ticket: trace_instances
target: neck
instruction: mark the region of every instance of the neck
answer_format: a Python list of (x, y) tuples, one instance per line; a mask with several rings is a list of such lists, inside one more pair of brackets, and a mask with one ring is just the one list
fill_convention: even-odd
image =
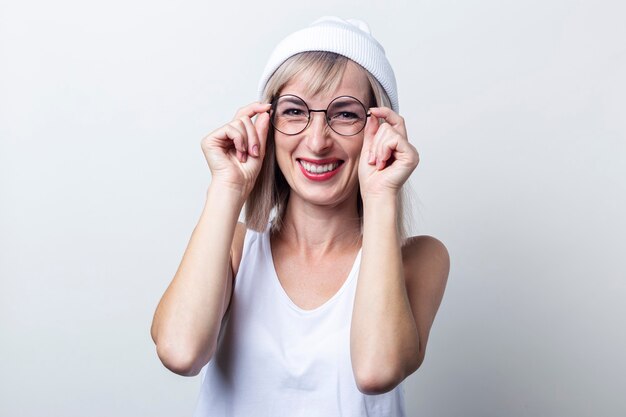
[(303, 200), (292, 194), (289, 198), (281, 229), (277, 238), (295, 249), (299, 252), (321, 256), (332, 251), (352, 250), (361, 246), (361, 227), (357, 209), (357, 194), (355, 193), (352, 197), (337, 205), (331, 206), (321, 206), (312, 204)]

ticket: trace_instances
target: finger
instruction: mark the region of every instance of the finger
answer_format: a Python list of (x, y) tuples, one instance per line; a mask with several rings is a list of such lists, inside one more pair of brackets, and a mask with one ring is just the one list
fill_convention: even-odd
[(398, 139), (396, 134), (392, 136), (388, 136), (381, 140), (377, 149), (376, 166), (378, 170), (383, 169), (391, 158), (394, 153), (397, 149), (398, 145)]
[(379, 151), (378, 162), (376, 165), (376, 168), (381, 169), (385, 168), (386, 165), (387, 167), (387, 163), (396, 150), (397, 146), (397, 141), (392, 138), (388, 138), (382, 145)]
[(244, 154), (246, 154), (246, 144), (247, 134), (245, 133), (245, 129), (242, 124), (240, 124), (235, 121), (230, 123), (224, 127), (225, 134), (227, 139), (231, 140), (234, 147), (236, 151), (237, 159), (242, 162), (244, 162)]
[(407, 137), (405, 122), (403, 117), (402, 117), (391, 109), (387, 107), (374, 107), (370, 108), (370, 112), (377, 117), (384, 119), (388, 123), (406, 137)]
[(373, 151), (373, 147), (375, 139), (376, 133), (378, 132), (380, 124), (378, 117), (371, 115), (368, 119), (365, 129), (363, 146), (361, 152), (367, 156), (368, 163), (371, 164), (375, 161), (375, 156)]
[(238, 119), (242, 117), (252, 117), (258, 114), (263, 113), (269, 111), (271, 104), (267, 103), (253, 102), (248, 105), (241, 108), (237, 111), (234, 118)]
[(237, 130), (241, 132), (241, 137), (240, 141), (235, 142), (237, 146), (237, 150), (240, 152), (242, 157), (240, 159), (241, 162), (245, 162), (247, 156), (248, 146), (248, 137), (246, 129), (242, 119), (238, 119), (230, 123), (237, 129)]
[(384, 167), (384, 163), (383, 159), (384, 155), (383, 147), (389, 136), (393, 134), (392, 127), (387, 123), (383, 123), (380, 127), (377, 134), (373, 149), (372, 148), (373, 158), (373, 163), (378, 169), (381, 165), (382, 161)]
[(391, 163), (398, 161), (402, 164), (408, 166), (416, 167), (419, 162), (419, 154), (414, 146), (407, 141), (404, 137), (399, 134), (392, 128), (389, 128), (384, 131), (384, 139), (381, 140), (377, 149), (377, 167), (383, 168)]
[(248, 117), (242, 117), (240, 120), (242, 121), (244, 126), (246, 130), (248, 140), (247, 141), (247, 149), (249, 154), (257, 158), (259, 154), (259, 141), (257, 132), (250, 118)]
[(243, 131), (229, 123), (229, 124), (223, 126), (217, 130), (208, 135), (204, 140), (216, 139), (219, 142), (227, 142), (226, 145), (227, 146), (221, 145), (223, 147), (229, 147), (233, 146), (237, 148), (242, 142)]
[(260, 113), (256, 118), (254, 122), (254, 126), (256, 131), (259, 142), (258, 156), (264, 157), (265, 153), (267, 137), (268, 135), (270, 123), (270, 115), (267, 113)]
[(397, 155), (402, 158), (405, 162), (407, 164), (415, 168), (419, 164), (420, 158), (419, 153), (415, 147), (412, 144), (408, 143), (405, 145), (402, 143), (400, 143), (397, 151), (403, 153)]

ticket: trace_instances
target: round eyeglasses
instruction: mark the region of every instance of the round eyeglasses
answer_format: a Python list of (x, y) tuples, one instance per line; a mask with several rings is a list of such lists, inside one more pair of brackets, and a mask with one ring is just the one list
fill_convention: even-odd
[(311, 118), (311, 113), (316, 112), (321, 112), (325, 113), (325, 119), (329, 127), (336, 133), (343, 136), (352, 136), (358, 134), (363, 130), (370, 115), (363, 104), (357, 98), (350, 96), (341, 96), (333, 99), (325, 110), (319, 110), (309, 109), (304, 100), (297, 96), (288, 94), (280, 96), (273, 101), (269, 112), (270, 116), (270, 120), (275, 129), (286, 135), (296, 135), (304, 131), (309, 125)]

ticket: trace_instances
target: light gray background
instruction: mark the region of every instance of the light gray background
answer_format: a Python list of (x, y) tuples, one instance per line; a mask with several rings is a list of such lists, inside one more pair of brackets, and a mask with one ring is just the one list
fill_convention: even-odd
[(199, 215), (210, 176), (199, 146), (202, 136), (229, 120), (237, 108), (256, 99), (256, 83), (272, 47), (286, 34), (327, 13), (364, 19), (384, 46), (397, 74), (402, 112), (422, 160), (413, 177), (415, 233), (437, 235), (448, 247), (453, 261), (448, 288), (433, 329), (424, 366), (407, 380), (407, 404), (411, 416), (626, 416), (626, 331), (625, 213), (626, 209), (626, 54), (625, 3), (621, 1), (503, 0), (384, 2), (328, 1), (301, 2), (268, 0), (250, 3), (194, 1), (0, 1), (0, 416), (191, 416), (201, 380), (173, 375), (159, 363), (148, 331), (155, 306), (174, 273)]

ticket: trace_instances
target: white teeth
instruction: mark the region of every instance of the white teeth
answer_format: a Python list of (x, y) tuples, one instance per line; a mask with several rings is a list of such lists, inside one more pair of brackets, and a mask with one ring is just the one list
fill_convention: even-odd
[(310, 173), (319, 174), (331, 171), (337, 168), (340, 162), (336, 162), (322, 165), (310, 163), (302, 160), (300, 160), (301, 165), (303, 166), (306, 171)]

